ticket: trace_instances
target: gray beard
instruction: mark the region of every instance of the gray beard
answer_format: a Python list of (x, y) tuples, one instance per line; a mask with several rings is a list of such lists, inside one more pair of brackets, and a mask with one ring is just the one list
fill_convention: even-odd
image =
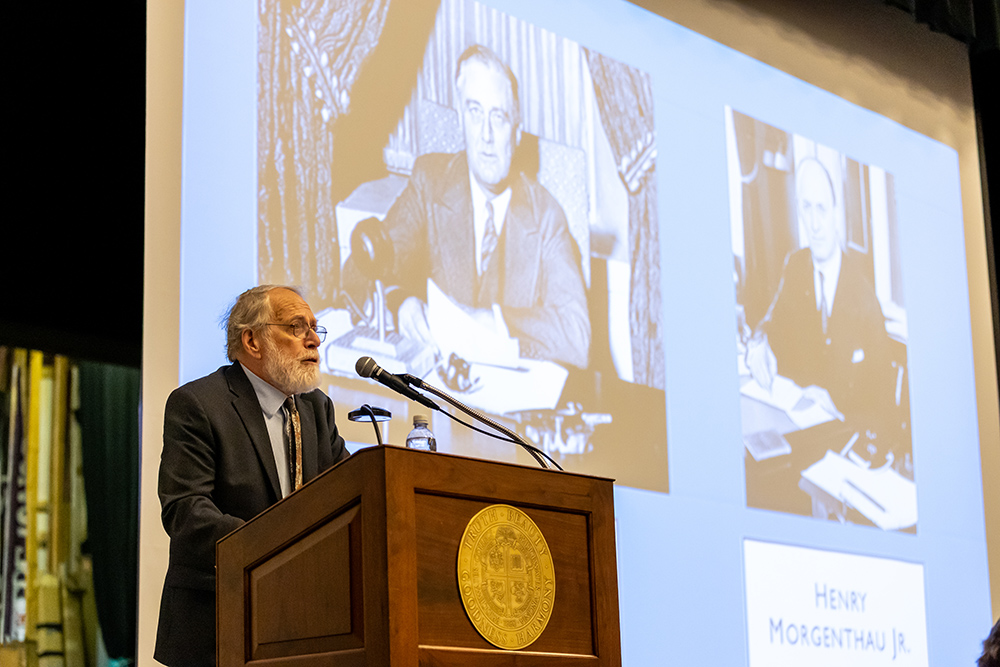
[(296, 394), (313, 390), (320, 386), (320, 374), (318, 366), (303, 366), (297, 358), (287, 356), (280, 352), (268, 341), (265, 345), (264, 368), (274, 386), (287, 395)]

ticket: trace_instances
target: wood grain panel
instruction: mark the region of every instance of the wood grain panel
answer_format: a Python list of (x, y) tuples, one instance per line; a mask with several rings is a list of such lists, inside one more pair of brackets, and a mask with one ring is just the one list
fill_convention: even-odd
[[(467, 524), (477, 512), (492, 503), (468, 499), (418, 493), (416, 497), (417, 517), (417, 575), (419, 643), (423, 645), (450, 646), (489, 649), (495, 648), (479, 635), (466, 614), (459, 595), (457, 576), (457, 558), (460, 539)], [(552, 616), (540, 637), (530, 645), (530, 651), (578, 655), (594, 655), (591, 571), (590, 565), (587, 515), (521, 507), (530, 516), (545, 537), (553, 556), (556, 585)]]

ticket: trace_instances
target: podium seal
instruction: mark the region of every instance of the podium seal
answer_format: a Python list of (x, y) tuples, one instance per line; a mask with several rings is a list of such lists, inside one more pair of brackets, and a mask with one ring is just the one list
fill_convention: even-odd
[(472, 518), (466, 528), (459, 546), (457, 572), (460, 596), (469, 619), (482, 637), (497, 647), (510, 650), (522, 649), (535, 641), (543, 632), (552, 614), (555, 590), (555, 582), (553, 560), (544, 536), (528, 515), (513, 506), (499, 504), (486, 507)]

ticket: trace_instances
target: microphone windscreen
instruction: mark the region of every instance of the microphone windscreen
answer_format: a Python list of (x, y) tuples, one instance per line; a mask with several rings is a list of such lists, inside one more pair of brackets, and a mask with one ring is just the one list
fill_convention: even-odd
[(365, 356), (358, 359), (356, 363), (356, 371), (360, 377), (371, 378), (378, 367), (374, 359), (369, 356)]

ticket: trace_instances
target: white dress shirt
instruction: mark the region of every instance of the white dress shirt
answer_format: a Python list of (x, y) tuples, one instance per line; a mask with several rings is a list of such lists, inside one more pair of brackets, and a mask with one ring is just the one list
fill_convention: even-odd
[(241, 364), (256, 393), (261, 408), (272, 449), (278, 474), (282, 497), (286, 497), (291, 491), (291, 484), (287, 450), (285, 439), (285, 424), (286, 416), (282, 406), (287, 397), (284, 393), (257, 376)]

